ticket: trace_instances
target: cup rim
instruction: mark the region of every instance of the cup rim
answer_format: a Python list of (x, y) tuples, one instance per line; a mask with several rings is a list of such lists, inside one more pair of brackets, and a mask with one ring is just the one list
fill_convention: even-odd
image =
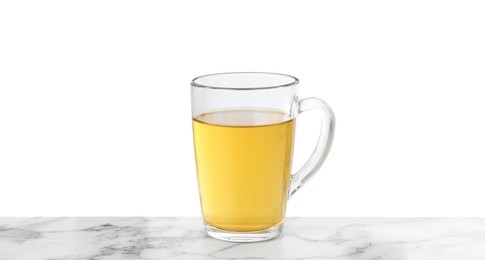
[[(214, 89), (227, 90), (260, 90), (280, 88), (292, 87), (296, 86), (299, 82), (298, 78), (287, 74), (270, 72), (224, 72), (218, 73), (208, 74), (196, 77), (191, 82), (191, 86), (194, 87)], [(236, 87), (215, 85), (207, 84), (203, 84), (196, 81), (206, 78), (210, 77), (214, 77), (228, 75), (240, 75), (242, 74), (248, 74), (265, 75), (278, 76), (285, 77), (289, 79), (289, 83), (270, 85), (266, 85), (254, 87)]]

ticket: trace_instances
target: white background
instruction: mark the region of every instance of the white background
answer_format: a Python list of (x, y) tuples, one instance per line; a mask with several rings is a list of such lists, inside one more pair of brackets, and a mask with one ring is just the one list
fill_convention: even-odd
[[(0, 216), (105, 215), (200, 216), (191, 131), (189, 83), (193, 77), (209, 73), (231, 71), (270, 71), (296, 75), (300, 80), (300, 97), (315, 96), (325, 99), (333, 108), (337, 118), (337, 129), (333, 148), (320, 172), (288, 204), (288, 216), (485, 216), (485, 115), (485, 6), (483, 1), (196, 1), (0, 1)], [(316, 140), (315, 119), (309, 114), (298, 120), (294, 165), (297, 169), (309, 154)]]

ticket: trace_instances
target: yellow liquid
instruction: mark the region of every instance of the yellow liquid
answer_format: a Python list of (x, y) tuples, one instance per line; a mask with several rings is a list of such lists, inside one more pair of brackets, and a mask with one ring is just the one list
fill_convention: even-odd
[(199, 190), (204, 221), (211, 226), (230, 231), (256, 231), (270, 228), (280, 223), (284, 220), (291, 166), (294, 128), (294, 120), (284, 113), (269, 111), (226, 111), (204, 114), (193, 119), (194, 142), (198, 177)]

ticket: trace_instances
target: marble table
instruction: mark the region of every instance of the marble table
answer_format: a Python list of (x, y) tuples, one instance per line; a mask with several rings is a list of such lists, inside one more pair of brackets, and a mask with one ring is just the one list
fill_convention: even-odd
[(485, 219), (472, 218), (287, 218), (284, 232), (279, 238), (265, 242), (240, 244), (215, 240), (204, 234), (201, 218), (144, 218), (140, 217), (126, 218), (113, 218), (96, 217), (92, 218), (0, 218), (0, 260), (72, 260), (177, 259), (202, 260), (225, 259), (297, 259), (302, 260), (329, 259), (420, 260), (485, 260)]

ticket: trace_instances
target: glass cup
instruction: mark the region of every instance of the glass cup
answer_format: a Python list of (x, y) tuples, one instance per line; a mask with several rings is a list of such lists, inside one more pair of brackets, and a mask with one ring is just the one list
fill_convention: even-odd
[[(235, 242), (251, 242), (267, 240), (276, 237), (281, 233), (285, 217), (286, 203), (317, 171), (324, 161), (330, 149), (334, 135), (335, 119), (331, 108), (321, 99), (313, 98), (298, 99), (298, 79), (292, 76), (274, 73), (247, 72), (213, 74), (197, 77), (191, 81), (191, 96), (194, 144), (201, 208), (207, 233), (214, 238)], [(295, 120), (299, 114), (311, 110), (320, 111), (321, 129), (318, 141), (312, 155), (300, 170), (293, 174), (290, 173), (292, 160)]]

